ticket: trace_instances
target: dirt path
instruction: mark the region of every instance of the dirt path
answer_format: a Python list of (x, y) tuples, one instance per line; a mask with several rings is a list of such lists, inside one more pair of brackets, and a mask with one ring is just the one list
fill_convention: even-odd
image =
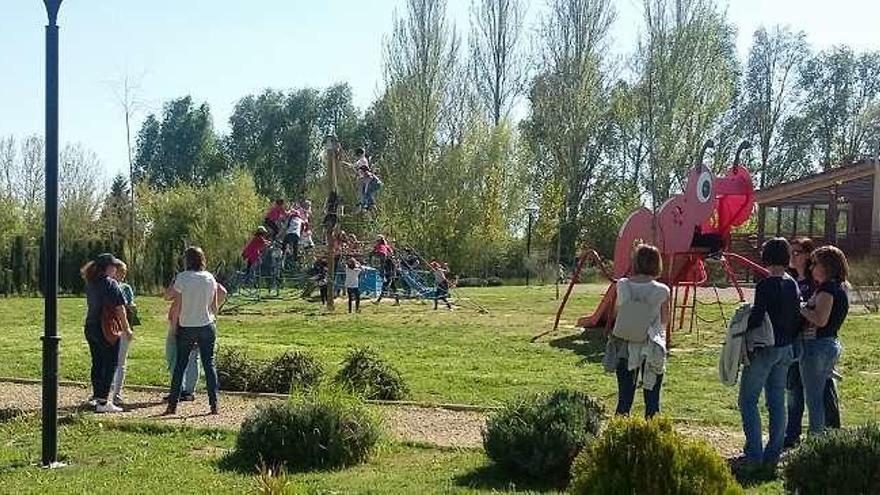
[[(487, 416), (487, 412), (453, 410), (436, 407), (425, 407), (406, 405), (371, 405), (383, 419), (387, 430), (395, 440), (425, 443), (446, 447), (480, 448), (482, 444), (481, 432)], [(125, 394), (124, 413), (107, 415), (115, 420), (145, 420), (194, 427), (208, 427), (237, 428), (245, 417), (259, 405), (283, 399), (279, 398), (220, 394), (220, 415), (210, 415), (206, 395), (198, 394), (195, 402), (181, 402), (175, 416), (162, 416), (166, 405), (161, 401), (164, 393), (159, 391), (128, 390)], [(742, 434), (728, 428), (704, 425), (699, 423), (677, 423), (678, 429), (686, 434), (706, 440), (726, 457), (738, 455), (742, 445)], [(0, 408), (16, 408), (31, 412), (39, 412), (41, 398), (40, 385), (0, 382)], [(59, 407), (63, 414), (72, 412), (90, 410), (83, 404), (90, 393), (84, 386), (62, 385), (59, 390)]]

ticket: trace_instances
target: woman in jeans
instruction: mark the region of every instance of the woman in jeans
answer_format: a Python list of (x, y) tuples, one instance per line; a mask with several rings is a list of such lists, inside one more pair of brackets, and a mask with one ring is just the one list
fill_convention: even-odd
[[(769, 276), (758, 283), (755, 289), (755, 297), (747, 327), (748, 332), (763, 325), (765, 313), (773, 324), (774, 346), (754, 348), (748, 355), (748, 364), (743, 368), (738, 399), (746, 442), (744, 451), (746, 463), (753, 465), (777, 465), (783, 446), (786, 424), (785, 395), (787, 373), (793, 359), (792, 340), (798, 329), (800, 300), (797, 282), (786, 272), (790, 262), (790, 245), (784, 238), (777, 237), (767, 241), (762, 248), (761, 259), (769, 271)], [(763, 389), (769, 415), (769, 439), (766, 446), (762, 447), (761, 421), (758, 404)]]
[[(788, 413), (786, 434), (784, 442), (784, 448), (792, 448), (799, 443), (801, 434), (804, 409), (804, 393), (800, 370), (800, 357), (803, 352), (803, 330), (806, 325), (806, 319), (801, 319), (801, 333), (796, 336), (793, 345), (795, 360), (789, 368), (787, 380), (787, 409)], [(811, 256), (815, 247), (813, 241), (807, 237), (799, 237), (791, 241), (791, 256), (789, 274), (796, 279), (800, 293), (801, 301), (805, 302), (810, 300), (815, 290), (815, 281), (812, 275), (812, 265)], [(839, 402), (835, 380), (831, 378), (826, 383), (824, 395), (826, 426), (830, 428), (840, 428)]]
[(800, 361), (800, 370), (803, 383), (806, 406), (809, 413), (809, 434), (822, 434), (826, 427), (826, 413), (824, 395), (827, 382), (831, 378), (841, 351), (838, 335), (840, 329), (848, 313), (849, 303), (846, 289), (848, 273), (848, 265), (844, 252), (833, 246), (824, 246), (814, 251), (812, 256), (814, 277), (817, 285), (814, 295), (800, 311), (801, 315), (808, 321), (808, 327), (804, 334), (803, 351)]
[(179, 299), (180, 303), (179, 325), (176, 336), (177, 353), (170, 394), (166, 414), (175, 414), (180, 397), (182, 380), (189, 358), (189, 350), (197, 343), (204, 371), (211, 414), (218, 414), (218, 388), (217, 375), (214, 363), (214, 348), (216, 337), (215, 314), (226, 295), (226, 290), (216, 281), (211, 273), (205, 270), (206, 262), (204, 252), (199, 247), (190, 247), (184, 252), (185, 271), (178, 274), (172, 287), (172, 296), (175, 301)]
[[(114, 374), (118, 363), (119, 345), (118, 338), (111, 343), (105, 337), (102, 327), (102, 318), (105, 307), (113, 312), (118, 321), (127, 323), (125, 316), (125, 299), (122, 291), (114, 278), (118, 269), (124, 264), (111, 254), (105, 253), (98, 256), (83, 267), (81, 273), (86, 282), (87, 311), (84, 328), (85, 336), (89, 346), (91, 357), (91, 381), (93, 393), (88, 405), (94, 406), (97, 413), (109, 413), (122, 412), (122, 408), (116, 406), (109, 399)], [(130, 333), (130, 328), (125, 328), (124, 332)]]

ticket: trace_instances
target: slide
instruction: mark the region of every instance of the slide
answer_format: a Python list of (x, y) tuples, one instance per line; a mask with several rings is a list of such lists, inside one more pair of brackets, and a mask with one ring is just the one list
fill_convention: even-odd
[(430, 299), (434, 299), (436, 292), (434, 288), (425, 286), (418, 278), (416, 274), (409, 270), (401, 269), (400, 272), (401, 278), (411, 289), (415, 291), (424, 298)]
[(579, 318), (577, 322), (577, 327), (590, 328), (604, 327), (609, 330), (614, 323), (616, 302), (616, 283), (612, 282), (606, 291), (600, 303), (593, 313)]

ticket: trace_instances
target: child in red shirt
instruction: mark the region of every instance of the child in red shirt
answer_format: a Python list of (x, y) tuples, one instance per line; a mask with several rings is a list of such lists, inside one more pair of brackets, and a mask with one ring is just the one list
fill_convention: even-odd
[(266, 228), (260, 225), (257, 229), (252, 238), (244, 248), (241, 254), (242, 258), (246, 261), (248, 277), (250, 277), (254, 267), (259, 259), (263, 251), (270, 243), (268, 238), (269, 234)]
[(287, 215), (287, 211), (285, 207), (285, 201), (282, 199), (277, 199), (272, 207), (267, 210), (264, 220), (264, 224), (272, 233), (272, 238), (277, 237), (280, 228), (279, 225), (282, 219)]

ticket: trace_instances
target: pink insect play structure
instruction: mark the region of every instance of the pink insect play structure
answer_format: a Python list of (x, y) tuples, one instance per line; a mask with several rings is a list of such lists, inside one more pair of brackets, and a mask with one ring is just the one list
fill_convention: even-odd
[[(698, 163), (689, 172), (683, 192), (667, 200), (657, 211), (656, 217), (648, 208), (642, 207), (631, 214), (621, 228), (615, 245), (613, 273), (607, 274), (610, 284), (595, 312), (579, 319), (576, 326), (585, 328), (600, 327), (611, 328), (615, 317), (616, 280), (630, 274), (632, 249), (641, 242), (655, 244), (663, 255), (664, 271), (661, 280), (672, 288), (672, 318), (666, 336), (671, 338), (671, 328), (678, 316), (680, 329), (683, 325), (685, 310), (691, 310), (691, 327), (696, 311), (696, 289), (708, 280), (705, 261), (708, 256), (720, 262), (730, 283), (737, 289), (741, 301), (745, 299), (730, 262), (735, 262), (758, 274), (767, 274), (764, 268), (741, 256), (728, 252), (732, 230), (747, 221), (752, 213), (754, 202), (754, 187), (748, 170), (740, 164), (740, 155), (749, 145), (744, 141), (737, 150), (734, 164), (723, 177), (716, 177), (703, 162), (705, 151), (714, 145), (708, 140), (703, 148)], [(595, 251), (585, 248), (578, 262), (574, 275), (557, 313), (553, 330), (557, 329), (562, 312), (586, 260), (592, 259), (601, 265), (601, 261)]]

